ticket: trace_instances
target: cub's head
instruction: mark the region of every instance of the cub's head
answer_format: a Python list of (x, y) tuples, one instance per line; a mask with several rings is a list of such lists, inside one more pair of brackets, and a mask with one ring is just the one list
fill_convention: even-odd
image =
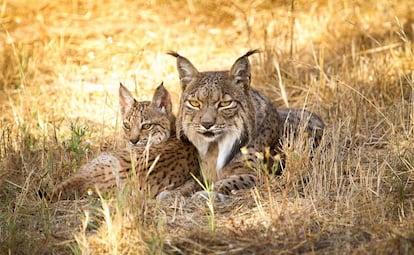
[(175, 131), (175, 118), (172, 112), (172, 106), (170, 96), (168, 92), (161, 83), (157, 88), (153, 96), (152, 101), (137, 101), (128, 90), (127, 88), (120, 84), (119, 91), (119, 99), (121, 110), (122, 122), (125, 138), (129, 141), (131, 145), (148, 144), (146, 143), (157, 144), (166, 141)]
[(186, 137), (196, 146), (202, 157), (207, 151), (210, 143), (217, 142), (220, 147), (231, 147), (227, 150), (236, 150), (248, 143), (254, 134), (255, 130), (255, 110), (252, 99), (250, 86), (251, 80), (251, 72), (248, 57), (258, 51), (254, 50), (248, 52), (236, 60), (229, 71), (217, 71), (199, 72), (189, 60), (175, 52), (167, 53), (177, 58), (177, 67), (183, 92), (181, 96), (177, 125), (177, 135), (179, 138)]

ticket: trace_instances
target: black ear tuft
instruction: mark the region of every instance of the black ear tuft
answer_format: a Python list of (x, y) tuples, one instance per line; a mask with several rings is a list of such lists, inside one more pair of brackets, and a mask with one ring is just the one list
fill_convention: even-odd
[(249, 56), (254, 54), (262, 52), (258, 49), (253, 49), (255, 50), (250, 50), (245, 54), (239, 58), (240, 60), (240, 58), (249, 57)]
[(177, 52), (173, 51), (168, 51), (167, 54), (171, 55), (177, 58), (180, 57), (181, 57)]

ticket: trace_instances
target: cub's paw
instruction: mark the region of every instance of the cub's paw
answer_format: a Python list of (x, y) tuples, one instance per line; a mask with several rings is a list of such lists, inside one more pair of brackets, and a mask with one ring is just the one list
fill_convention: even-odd
[(184, 198), (183, 197), (180, 191), (172, 190), (165, 190), (161, 192), (156, 196), (156, 200), (161, 201), (173, 200), (180, 199), (180, 200)]
[(226, 202), (228, 196), (221, 193), (216, 192), (212, 191), (208, 192), (208, 191), (203, 190), (195, 193), (192, 197), (194, 199), (202, 201), (211, 201), (211, 200), (215, 202)]

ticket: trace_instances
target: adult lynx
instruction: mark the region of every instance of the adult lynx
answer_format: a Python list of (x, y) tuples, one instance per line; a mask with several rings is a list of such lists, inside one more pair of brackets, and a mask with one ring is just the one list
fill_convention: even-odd
[(175, 125), (175, 119), (171, 111), (171, 102), (169, 94), (162, 84), (157, 88), (152, 101), (136, 101), (128, 90), (121, 83), (119, 91), (121, 110), (126, 138), (134, 145), (131, 149), (126, 149), (113, 152), (104, 152), (91, 161), (83, 166), (71, 177), (56, 186), (52, 193), (52, 201), (59, 198), (66, 199), (85, 196), (90, 189), (96, 189), (105, 192), (117, 187), (122, 187), (129, 176), (135, 171), (138, 182), (138, 190), (148, 190), (150, 195), (154, 197), (164, 190), (170, 190), (180, 187), (179, 192), (184, 194), (193, 190), (194, 186), (191, 174), (198, 176), (199, 167), (197, 151), (190, 143), (178, 140), (174, 135)]
[[(189, 60), (174, 52), (168, 52), (177, 58), (177, 67), (183, 92), (181, 96), (179, 111), (177, 118), (177, 137), (186, 138), (195, 145), (200, 155), (202, 163), (202, 171), (215, 182), (215, 190), (224, 193), (228, 193), (232, 190), (252, 187), (256, 181), (256, 176), (251, 167), (246, 166), (246, 158), (252, 168), (257, 168), (255, 152), (264, 151), (265, 147), (270, 147), (272, 153), (276, 153), (278, 148), (282, 129), (276, 107), (265, 97), (250, 87), (251, 80), (249, 56), (258, 51), (254, 50), (249, 52), (237, 59), (229, 71), (217, 71), (199, 72)], [(247, 147), (248, 155), (242, 155), (240, 148)]]
[[(297, 109), (286, 109), (278, 111), (274, 105), (264, 96), (250, 87), (251, 79), (251, 72), (248, 57), (258, 51), (254, 50), (248, 52), (236, 60), (229, 71), (215, 71), (199, 72), (189, 60), (175, 52), (168, 53), (177, 58), (177, 67), (183, 92), (181, 96), (179, 111), (177, 118), (177, 136), (181, 139), (187, 139), (195, 145), (201, 157), (203, 173), (213, 181), (215, 191), (226, 194), (234, 190), (248, 188), (254, 186), (257, 181), (255, 170), (259, 169), (256, 152), (264, 152), (266, 147), (270, 148), (269, 152), (274, 155), (279, 152), (280, 140), (285, 124), (290, 129), (299, 130), (299, 120), (306, 120), (306, 116), (310, 118), (306, 131), (311, 132), (317, 131), (319, 136), (324, 127), (322, 120), (316, 115), (310, 112)], [(268, 163), (272, 164), (272, 157), (268, 157)], [(245, 153), (241, 153), (242, 147), (246, 147)]]

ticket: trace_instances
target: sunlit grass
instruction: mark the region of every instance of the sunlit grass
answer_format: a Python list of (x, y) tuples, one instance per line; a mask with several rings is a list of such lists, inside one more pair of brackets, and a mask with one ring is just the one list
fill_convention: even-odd
[[(414, 25), (412, 15), (414, 7), (411, 1), (337, 1), (331, 0), (309, 1), (296, 0), (292, 9), (292, 1), (152, 1), (90, 1), (3, 1), (0, 6), (0, 54), (0, 242), (0, 251), (6, 254), (140, 254), (180, 253), (185, 254), (313, 253), (324, 254), (374, 253), (379, 254), (410, 254), (413, 248), (414, 126)], [(270, 170), (263, 186), (236, 194), (223, 203), (217, 202), (211, 207), (188, 198), (169, 204), (159, 204), (128, 189), (112, 197), (93, 201), (79, 200), (50, 203), (37, 193), (49, 193), (54, 185), (76, 171), (76, 167), (102, 151), (124, 147), (118, 126), (119, 118), (117, 91), (120, 81), (130, 88), (139, 100), (150, 99), (153, 89), (162, 81), (171, 94), (176, 112), (181, 92), (174, 59), (164, 53), (172, 49), (191, 59), (200, 70), (228, 69), (235, 59), (250, 49), (261, 49), (262, 53), (251, 58), (253, 86), (268, 96), (277, 106), (304, 107), (320, 115), (328, 125), (320, 146), (311, 154), (304, 145), (306, 137), (300, 135), (295, 143), (283, 146), (286, 156), (286, 169), (279, 178), (274, 178)]]

